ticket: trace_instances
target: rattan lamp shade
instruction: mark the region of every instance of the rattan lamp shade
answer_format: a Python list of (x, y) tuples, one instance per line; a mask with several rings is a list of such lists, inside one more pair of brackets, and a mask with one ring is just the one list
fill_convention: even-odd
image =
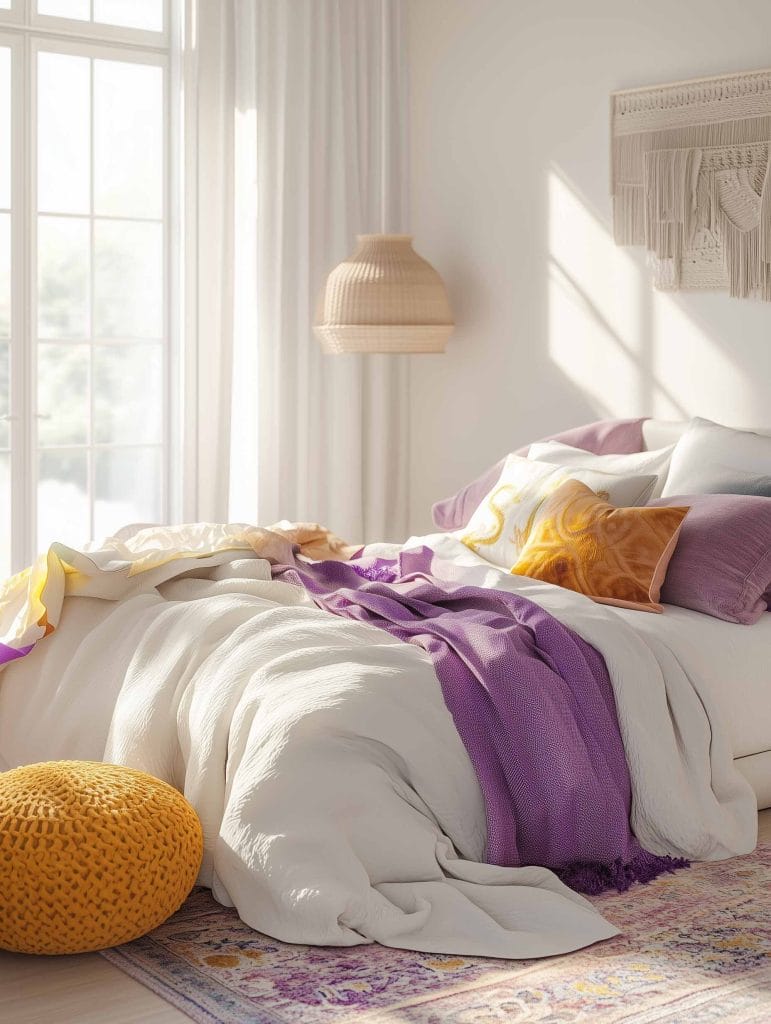
[(359, 235), (355, 253), (330, 273), (321, 296), (314, 329), (326, 353), (437, 353), (443, 351), (454, 325), (445, 286), (432, 266), (415, 252), (410, 235)]

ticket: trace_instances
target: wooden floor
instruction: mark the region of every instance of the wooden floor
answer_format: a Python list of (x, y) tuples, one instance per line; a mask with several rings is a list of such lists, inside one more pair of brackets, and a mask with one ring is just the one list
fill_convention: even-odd
[[(169, 1024), (190, 1023), (189, 1018), (110, 964), (97, 954), (67, 957), (31, 957), (0, 952), (0, 1024)], [(760, 837), (771, 841), (771, 809), (760, 814)]]

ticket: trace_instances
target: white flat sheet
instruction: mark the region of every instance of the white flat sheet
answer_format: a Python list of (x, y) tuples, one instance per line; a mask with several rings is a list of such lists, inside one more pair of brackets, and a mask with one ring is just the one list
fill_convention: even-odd
[(771, 612), (764, 615), (759, 622), (751, 626), (725, 622), (688, 609), (665, 605), (663, 615), (657, 615), (619, 608), (616, 612), (648, 643), (659, 641), (668, 647), (692, 679), (698, 679), (702, 688), (707, 691), (719, 712), (735, 758), (771, 750)]

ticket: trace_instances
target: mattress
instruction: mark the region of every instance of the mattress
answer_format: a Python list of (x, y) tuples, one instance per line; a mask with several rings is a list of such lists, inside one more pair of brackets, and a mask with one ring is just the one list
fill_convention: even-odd
[(750, 626), (725, 622), (688, 609), (666, 605), (663, 615), (648, 614), (626, 609), (615, 609), (618, 614), (649, 642), (653, 640), (668, 646), (692, 677), (700, 679), (702, 691), (706, 691), (727, 728), (735, 758), (744, 758), (771, 750), (771, 613), (762, 616), (757, 624)]

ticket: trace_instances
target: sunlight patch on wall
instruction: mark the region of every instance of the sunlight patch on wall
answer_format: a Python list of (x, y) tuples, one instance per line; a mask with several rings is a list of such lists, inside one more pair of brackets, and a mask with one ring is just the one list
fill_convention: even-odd
[[(731, 347), (720, 343), (689, 313), (687, 305), (705, 297), (654, 291), (643, 258), (615, 246), (609, 229), (556, 167), (548, 175), (549, 244), (548, 263), (549, 357), (583, 394), (600, 417), (650, 415), (664, 419), (686, 419), (698, 414), (738, 425), (753, 425), (737, 421), (737, 410), (746, 409), (749, 420), (757, 419), (757, 410), (752, 409), (755, 384), (733, 359)], [(707, 308), (713, 307), (716, 325), (725, 321), (711, 296)]]
[(548, 267), (549, 355), (562, 372), (582, 391), (600, 416), (629, 416), (641, 411), (641, 404), (646, 401), (641, 372), (643, 317), (640, 274), (632, 255), (616, 248), (606, 228), (556, 169), (551, 169), (548, 179), (549, 248)]

